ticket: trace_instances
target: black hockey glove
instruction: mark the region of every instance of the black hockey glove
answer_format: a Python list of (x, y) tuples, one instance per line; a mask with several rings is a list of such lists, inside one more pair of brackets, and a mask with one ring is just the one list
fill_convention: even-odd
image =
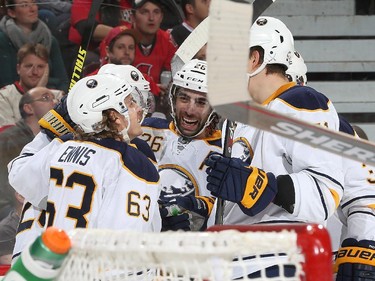
[(47, 135), (51, 139), (70, 133), (74, 132), (75, 123), (71, 119), (68, 112), (67, 107), (66, 101), (67, 99), (67, 95), (62, 97), (60, 102), (51, 110), (44, 115), (38, 122), (42, 129)]
[(344, 240), (341, 247), (338, 252), (336, 256), (335, 268), (335, 272), (337, 272), (336, 281), (370, 281), (375, 280), (375, 241), (367, 240), (362, 240), (358, 241), (352, 238), (349, 238)]
[(164, 202), (159, 202), (160, 206), (160, 212), (162, 219), (162, 231), (173, 230), (198, 231), (207, 229), (207, 221), (212, 209), (214, 203), (214, 199), (210, 197), (203, 197), (190, 195), (188, 196), (180, 196), (166, 203)]
[(264, 210), (274, 199), (278, 191), (276, 177), (271, 173), (267, 173), (260, 169), (251, 166), (239, 159), (225, 157), (217, 152), (210, 154), (205, 163), (208, 167), (206, 171), (208, 175), (207, 179), (208, 183), (207, 188), (215, 196), (238, 204), (243, 212), (249, 216), (253, 216)]

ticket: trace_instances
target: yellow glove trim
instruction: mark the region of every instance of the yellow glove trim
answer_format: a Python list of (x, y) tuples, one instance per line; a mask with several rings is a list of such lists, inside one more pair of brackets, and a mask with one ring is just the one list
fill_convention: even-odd
[(240, 203), (244, 206), (244, 207), (249, 208), (253, 207), (254, 205), (259, 199), (263, 193), (268, 183), (268, 178), (266, 174), (266, 172), (253, 166), (253, 170), (248, 178), (245, 190), (244, 195)]
[(352, 246), (348, 247), (344, 247), (339, 249), (337, 255), (336, 261), (334, 267), (334, 272), (337, 272), (340, 265), (344, 263), (351, 263), (364, 264), (372, 266), (375, 266), (375, 250), (367, 248)]
[(38, 122), (40, 126), (51, 131), (53, 133), (58, 136), (61, 136), (69, 133), (73, 133), (74, 129), (61, 117), (59, 113), (52, 109), (43, 116)]
[(208, 215), (210, 215), (213, 208), (215, 202), (215, 198), (214, 197), (202, 196), (196, 196), (197, 199), (200, 199), (204, 201), (207, 207), (208, 211)]

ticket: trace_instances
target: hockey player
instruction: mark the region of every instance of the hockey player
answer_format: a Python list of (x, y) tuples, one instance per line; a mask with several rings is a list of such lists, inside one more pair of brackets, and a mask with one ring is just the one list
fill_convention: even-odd
[[(336, 253), (335, 272), (337, 272), (336, 281), (375, 280), (375, 209), (375, 180), (373, 173), (375, 168), (349, 159), (343, 159), (343, 164), (345, 176), (344, 187), (344, 194), (336, 213), (328, 221), (327, 227), (331, 235), (338, 231), (341, 231), (340, 241), (333, 241), (333, 250), (335, 251), (339, 248)], [(340, 131), (358, 137), (353, 128), (344, 118), (340, 117)], [(339, 220), (342, 225), (341, 229), (332, 229), (335, 220)]]
[[(76, 125), (71, 119), (68, 113), (66, 102), (67, 96), (64, 96), (61, 101), (54, 109), (49, 111), (44, 117), (38, 121), (42, 129), (40, 133), (35, 137), (33, 141), (26, 145), (18, 157), (11, 162), (9, 172), (9, 176), (13, 176), (17, 174), (18, 169), (30, 160), (30, 157), (46, 146), (56, 137), (60, 137), (67, 134), (74, 133), (74, 128)], [(14, 250), (14, 254), (13, 258), (17, 257), (26, 245), (41, 233), (45, 224), (45, 215), (46, 211), (32, 205), (28, 202), (26, 202), (23, 209), (19, 227), (17, 232), (16, 243)], [(120, 78), (125, 80), (134, 87), (134, 93), (133, 98), (138, 99), (138, 104), (142, 106), (144, 114), (149, 108), (150, 104), (144, 104), (144, 99), (146, 99), (151, 95), (149, 91), (149, 82), (145, 80), (141, 73), (134, 66), (120, 66), (109, 64), (100, 69), (102, 75), (104, 73), (116, 75)], [(155, 156), (147, 143), (138, 138), (134, 138), (131, 143), (151, 160), (155, 162)], [(143, 98), (139, 96), (139, 92), (142, 93)]]
[[(130, 140), (142, 133), (140, 122), (143, 117), (142, 109), (133, 101), (133, 87), (113, 75), (102, 74), (81, 79), (73, 88), (68, 97), (67, 104), (69, 115), (77, 126), (75, 140), (69, 140), (63, 143), (58, 139), (54, 139), (48, 146), (29, 158), (29, 161), (10, 169), (14, 174), (10, 175), (11, 184), (16, 188), (22, 188), (27, 200), (35, 206), (45, 208), (44, 196), (48, 194), (47, 212), (49, 213), (47, 224), (67, 229), (78, 227), (87, 227), (121, 229), (136, 229), (140, 231), (158, 231), (160, 227), (160, 217), (157, 202), (160, 193), (159, 184), (159, 176), (154, 165), (144, 154), (128, 144)], [(28, 181), (27, 187), (23, 186), (26, 178), (30, 176), (32, 172), (33, 181)]]
[[(161, 214), (163, 218), (163, 230), (201, 230), (206, 227), (207, 219), (212, 212), (214, 200), (206, 188), (207, 183), (204, 162), (209, 152), (221, 152), (221, 131), (216, 129), (219, 119), (218, 115), (209, 104), (207, 98), (207, 62), (194, 59), (184, 65), (182, 69), (175, 74), (169, 94), (173, 121), (170, 122), (164, 119), (154, 118), (146, 118), (143, 124), (143, 139), (147, 141), (154, 152), (158, 163), (162, 187), (161, 196), (162, 205)], [(167, 210), (171, 209), (171, 205), (177, 205), (175, 216)], [(209, 225), (213, 223), (213, 218), (210, 218)]]
[[(327, 221), (327, 228), (331, 236), (332, 248), (336, 257), (335, 271), (337, 272), (336, 281), (349, 281), (356, 280), (357, 276), (365, 276), (371, 280), (375, 280), (375, 262), (362, 258), (359, 254), (357, 258), (353, 253), (358, 253), (365, 252), (374, 253), (375, 245), (375, 213), (374, 209), (375, 203), (375, 179), (372, 174), (375, 168), (349, 159), (343, 159), (344, 175), (344, 193), (338, 209)], [(307, 68), (300, 54), (295, 51), (292, 67), (288, 68), (287, 72), (293, 80), (303, 82), (301, 85), (306, 85), (307, 81), (306, 76)], [(341, 116), (339, 116), (340, 122), (339, 130), (352, 136), (359, 137), (353, 127)]]
[[(323, 223), (333, 214), (339, 203), (343, 193), (342, 158), (298, 142), (292, 141), (264, 131), (254, 129), (253, 133), (247, 138), (253, 149), (254, 155), (250, 165), (236, 158), (229, 158), (213, 153), (207, 160), (208, 170), (208, 188), (214, 195), (229, 201), (226, 206), (224, 224), (250, 224), (262, 222), (274, 223), (281, 222), (306, 222)], [(339, 130), (339, 119), (335, 109), (327, 97), (311, 88), (298, 86), (293, 82), (289, 82), (285, 74), (290, 64), (294, 49), (293, 37), (289, 30), (280, 20), (270, 17), (259, 17), (251, 28), (250, 51), (248, 66), (248, 75), (250, 79), (248, 90), (254, 101), (270, 109), (313, 123), (323, 125), (333, 130)]]

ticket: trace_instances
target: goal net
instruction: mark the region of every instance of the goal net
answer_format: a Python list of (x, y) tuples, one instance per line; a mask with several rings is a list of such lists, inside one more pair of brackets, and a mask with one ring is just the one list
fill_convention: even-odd
[(58, 280), (126, 280), (191, 281), (246, 280), (302, 280), (311, 281), (316, 280), (325, 281), (332, 280), (332, 261), (330, 241), (327, 231), (320, 225), (297, 224), (292, 225), (224, 226), (216, 226), (205, 232), (178, 232), (144, 233), (91, 229), (78, 229), (70, 233), (73, 246), (68, 258), (65, 262)]

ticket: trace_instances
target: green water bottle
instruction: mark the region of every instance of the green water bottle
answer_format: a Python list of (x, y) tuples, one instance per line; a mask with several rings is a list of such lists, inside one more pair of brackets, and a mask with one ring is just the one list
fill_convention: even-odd
[(69, 237), (65, 231), (52, 227), (50, 227), (27, 248), (22, 252), (20, 256), (5, 276), (2, 281), (50, 281), (55, 279), (60, 272), (61, 266), (71, 247), (71, 243)]

